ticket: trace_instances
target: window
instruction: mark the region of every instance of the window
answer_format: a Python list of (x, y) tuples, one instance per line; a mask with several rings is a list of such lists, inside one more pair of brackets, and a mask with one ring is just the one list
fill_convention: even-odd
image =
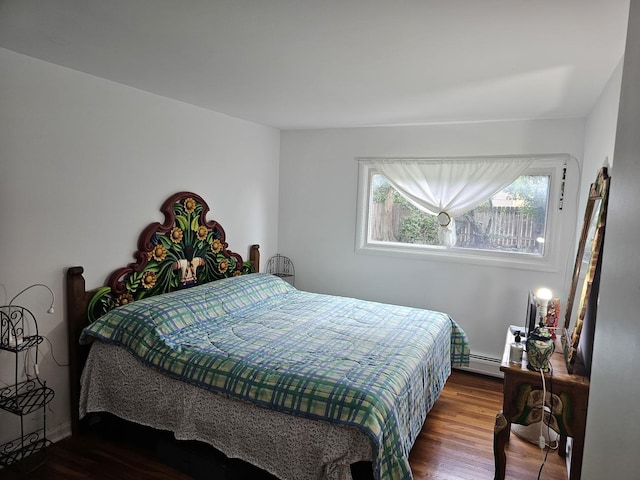
[(360, 158), (357, 252), (396, 255), (425, 255), (449, 260), (498, 264), (548, 270), (555, 269), (556, 258), (555, 231), (562, 200), (561, 195), (565, 156), (536, 158), (528, 168), (509, 185), (482, 204), (454, 218), (457, 241), (453, 247), (443, 247), (438, 237), (439, 226), (437, 216), (423, 212), (399, 193), (377, 169), (375, 163)]
[[(522, 175), (510, 185), (481, 205), (455, 219), (457, 239), (456, 247), (496, 251), (527, 253), (542, 255), (544, 251), (544, 242), (550, 175)], [(376, 173), (372, 178), (369, 203), (369, 237), (371, 241), (402, 243), (422, 245), (439, 245), (437, 217), (423, 212), (409, 202), (395, 190), (384, 176)]]

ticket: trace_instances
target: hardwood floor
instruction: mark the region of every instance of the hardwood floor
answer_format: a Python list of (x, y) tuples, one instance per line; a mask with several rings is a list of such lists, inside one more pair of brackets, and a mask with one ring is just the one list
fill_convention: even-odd
[[(502, 407), (502, 380), (454, 370), (438, 400), (431, 411), (411, 452), (410, 462), (415, 480), (429, 479), (450, 480), (471, 480), (494, 479), (493, 428), (496, 414)], [(507, 455), (506, 480), (536, 480), (543, 458), (543, 451), (537, 446), (522, 440), (512, 434), (506, 449)], [(567, 480), (565, 460), (554, 451), (550, 451), (539, 479), (550, 480)]]
[[(502, 403), (502, 380), (456, 371), (449, 379), (441, 396), (430, 413), (410, 455), (410, 462), (415, 480), (429, 479), (452, 480), (492, 480), (494, 473), (493, 450), (493, 428), (495, 416)], [(89, 478), (98, 480), (189, 479), (195, 476), (183, 473), (185, 469), (168, 461), (168, 455), (156, 451), (155, 455), (143, 447), (135, 446), (130, 442), (116, 442), (108, 435), (89, 434), (62, 440), (48, 449), (46, 462), (26, 477), (33, 480), (72, 480)], [(512, 435), (507, 448), (507, 465), (506, 478), (510, 480), (537, 480), (544, 453), (539, 448)], [(237, 461), (227, 461), (227, 465), (219, 468), (203, 465), (208, 478), (218, 480), (274, 478), (255, 468)], [(540, 477), (545, 480), (567, 480), (565, 461), (555, 452), (550, 451)], [(0, 480), (11, 480), (23, 477), (6, 469), (0, 472)]]

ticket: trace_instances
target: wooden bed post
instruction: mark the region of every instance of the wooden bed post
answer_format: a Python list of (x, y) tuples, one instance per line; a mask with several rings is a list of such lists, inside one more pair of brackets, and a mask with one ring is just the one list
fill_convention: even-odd
[(250, 248), (249, 259), (250, 263), (252, 263), (255, 269), (255, 273), (259, 272), (260, 266), (260, 257), (259, 244), (253, 244)]
[(79, 345), (79, 340), (82, 330), (87, 324), (87, 306), (90, 295), (85, 291), (85, 280), (83, 276), (83, 267), (78, 266), (68, 268), (66, 275), (66, 289), (69, 355), (70, 406), (72, 435), (80, 434), (79, 411), (80, 383), (81, 374), (89, 352), (89, 346)]

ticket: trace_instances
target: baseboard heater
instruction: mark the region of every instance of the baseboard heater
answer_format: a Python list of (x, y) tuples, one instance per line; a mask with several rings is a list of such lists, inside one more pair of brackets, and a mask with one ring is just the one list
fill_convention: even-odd
[(470, 354), (470, 363), (468, 367), (457, 367), (463, 370), (501, 378), (503, 375), (499, 368), (501, 364), (501, 359), (475, 354)]

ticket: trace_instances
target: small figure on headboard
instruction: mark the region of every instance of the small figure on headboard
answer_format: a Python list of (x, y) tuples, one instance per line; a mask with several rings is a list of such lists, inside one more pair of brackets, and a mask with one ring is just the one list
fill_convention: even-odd
[(193, 257), (193, 247), (187, 244), (184, 248), (184, 252), (185, 258), (177, 260), (173, 265), (173, 269), (176, 270), (180, 269), (181, 273), (180, 288), (190, 287), (197, 284), (197, 268), (205, 265), (205, 260), (200, 257)]

